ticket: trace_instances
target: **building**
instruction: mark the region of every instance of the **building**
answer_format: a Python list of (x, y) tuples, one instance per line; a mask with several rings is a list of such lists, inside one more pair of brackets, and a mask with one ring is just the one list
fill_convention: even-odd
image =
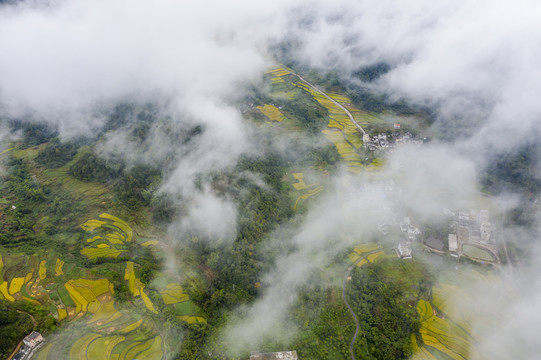
[(412, 257), (412, 251), (410, 243), (405, 241), (400, 241), (398, 245), (397, 251), (400, 258), (405, 259), (411, 259)]
[(250, 360), (298, 360), (296, 351), (273, 352), (269, 353), (260, 353), (256, 351), (253, 351), (250, 356)]
[(449, 250), (451, 254), (451, 256), (458, 257), (458, 243), (456, 234), (449, 234), (448, 236)]
[(33, 349), (43, 342), (45, 340), (44, 339), (41, 334), (35, 331), (31, 331), (33, 332), (26, 336), (23, 340), (25, 346), (31, 349)]
[(23, 345), (21, 349), (14, 355), (13, 360), (26, 360), (31, 358), (34, 351), (45, 341), (41, 334), (35, 331), (33, 331), (23, 339)]

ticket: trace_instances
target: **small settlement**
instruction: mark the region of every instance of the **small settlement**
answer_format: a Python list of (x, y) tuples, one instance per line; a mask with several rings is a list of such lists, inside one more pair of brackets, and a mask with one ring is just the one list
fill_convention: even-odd
[(419, 146), (423, 144), (424, 140), (414, 135), (409, 132), (403, 133), (396, 131), (389, 135), (385, 133), (381, 133), (377, 135), (370, 136), (366, 133), (363, 137), (363, 146), (369, 150), (373, 151), (378, 150), (392, 150), (397, 147), (405, 145), (415, 146)]
[(23, 345), (19, 351), (14, 355), (13, 360), (25, 360), (30, 358), (35, 350), (44, 342), (43, 336), (39, 332), (33, 331), (23, 339)]

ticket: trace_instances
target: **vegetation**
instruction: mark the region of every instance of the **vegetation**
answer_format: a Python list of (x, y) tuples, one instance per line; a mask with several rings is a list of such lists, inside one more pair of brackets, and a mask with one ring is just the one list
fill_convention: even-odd
[[(48, 310), (40, 306), (35, 305), (29, 302), (11, 302), (4, 300), (0, 300), (0, 358), (7, 358), (18, 343), (21, 340), (32, 331), (37, 331), (46, 334), (57, 326), (54, 318), (50, 316)], [(33, 322), (33, 318), (36, 322), (35, 326)]]
[[(15, 124), (24, 134), (23, 142), (13, 144), (13, 150), (3, 155), (6, 170), (0, 183), (0, 253), (2, 257), (0, 295), (9, 306), (34, 306), (49, 315), (54, 315), (65, 329), (36, 355), (38, 359), (73, 358), (146, 359), (177, 356), (183, 359), (227, 358), (227, 351), (220, 344), (219, 335), (238, 308), (252, 303), (260, 293), (265, 274), (280, 257), (295, 249), (295, 244), (286, 241), (289, 234), (285, 229), (301, 222), (310, 204), (329, 188), (329, 175), (344, 162), (352, 172), (364, 171), (376, 156), (363, 149), (361, 135), (341, 108), (325, 97), (300, 83), (287, 67), (281, 67), (267, 72), (271, 93), (253, 93), (246, 116), (261, 131), (255, 131), (254, 142), (259, 144), (259, 155), (243, 155), (232, 168), (201, 174), (194, 185), (234, 202), (237, 209), (236, 232), (212, 239), (194, 230), (172, 241), (168, 238), (167, 227), (172, 220), (184, 221), (191, 199), (174, 198), (157, 191), (178, 155), (170, 154), (150, 165), (129, 164), (114, 157), (103, 158), (94, 151), (110, 131), (121, 131), (143, 150), (156, 124), (171, 124), (162, 118), (154, 105), (121, 104), (111, 111), (101, 137), (71, 142), (61, 142), (56, 131), (44, 125)], [(419, 263), (392, 261), (380, 245), (357, 246), (350, 255), (352, 260), (369, 251), (380, 250), (358, 264), (347, 287), (347, 295), (361, 321), (363, 336), (354, 344), (357, 358), (405, 358), (413, 352), (412, 333), (422, 341), (417, 305), (420, 299), (429, 300), (430, 281)], [(341, 297), (341, 279), (347, 266), (347, 252), (332, 260), (334, 266), (317, 274), (314, 284), (298, 290), (300, 294), (291, 315), (300, 334), (286, 344), (270, 343), (265, 345), (274, 349), (293, 346), (302, 358), (349, 359), (349, 344), (355, 325)], [(355, 107), (355, 99), (344, 94), (346, 89), (336, 74), (322, 76), (321, 85), (332, 89), (331, 98), (348, 108), (359, 122), (388, 130), (384, 121)], [(206, 130), (196, 124), (191, 128), (170, 131), (171, 140), (187, 146)], [(182, 259), (180, 268), (170, 272), (164, 261), (172, 254)], [(20, 322), (20, 329), (27, 330), (28, 322), (19, 312), (15, 318), (10, 311), (6, 323)], [(372, 82), (383, 69), (375, 67), (359, 75)], [(276, 141), (286, 143), (287, 151), (276, 151)], [(8, 336), (11, 342), (2, 348), (12, 348), (19, 336)], [(55, 329), (56, 323), (43, 321), (43, 328)], [(270, 244), (268, 238), (284, 238)]]

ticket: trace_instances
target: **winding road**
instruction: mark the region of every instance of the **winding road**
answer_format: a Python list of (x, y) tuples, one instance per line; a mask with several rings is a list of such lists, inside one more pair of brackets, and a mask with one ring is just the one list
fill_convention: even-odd
[(350, 344), (350, 352), (352, 360), (356, 360), (354, 353), (353, 347), (359, 332), (360, 327), (358, 319), (352, 308), (348, 302), (346, 296), (346, 286), (351, 270), (353, 270), (357, 264), (368, 256), (374, 253), (381, 252), (383, 249), (378, 249), (366, 253), (361, 257), (354, 262), (347, 270), (343, 278), (342, 295), (343, 300), (351, 314), (354, 319), (355, 324), (356, 328), (354, 335)]
[(325, 97), (332, 102), (341, 109), (347, 114), (351, 122), (362, 132), (363, 136), (367, 134), (360, 124), (356, 122), (356, 121), (350, 112), (342, 105), (333, 99), (324, 92), (314, 85), (309, 82), (299, 75), (297, 74), (293, 74), (295, 75), (303, 82), (313, 89), (315, 91), (319, 93)]

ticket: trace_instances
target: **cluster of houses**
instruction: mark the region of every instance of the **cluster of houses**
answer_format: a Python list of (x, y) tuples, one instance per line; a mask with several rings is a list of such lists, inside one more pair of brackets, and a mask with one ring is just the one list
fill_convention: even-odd
[(374, 151), (379, 149), (384, 150), (390, 150), (396, 147), (404, 145), (408, 145), (419, 146), (423, 144), (423, 140), (414, 136), (414, 135), (409, 132), (403, 134), (399, 132), (393, 132), (390, 137), (385, 133), (380, 133), (380, 134), (371, 136), (367, 134), (363, 135), (363, 146), (369, 150)]
[(39, 346), (43, 344), (44, 340), (43, 336), (39, 332), (33, 331), (23, 339), (23, 345), (19, 351), (13, 356), (12, 360), (25, 360), (30, 358), (34, 352)]
[(414, 225), (409, 217), (404, 217), (399, 224), (403, 237), (399, 242), (397, 248), (397, 253), (401, 258), (406, 259), (412, 258), (411, 243), (417, 241), (418, 237), (421, 233), (420, 229)]
[(480, 210), (458, 211), (454, 209), (444, 209), (445, 214), (452, 218), (448, 239), (449, 251), (451, 255), (457, 257), (461, 255), (462, 244), (471, 244), (485, 247), (491, 249), (496, 250), (497, 246), (497, 240), (493, 232), (493, 226), (490, 221), (489, 210)]

